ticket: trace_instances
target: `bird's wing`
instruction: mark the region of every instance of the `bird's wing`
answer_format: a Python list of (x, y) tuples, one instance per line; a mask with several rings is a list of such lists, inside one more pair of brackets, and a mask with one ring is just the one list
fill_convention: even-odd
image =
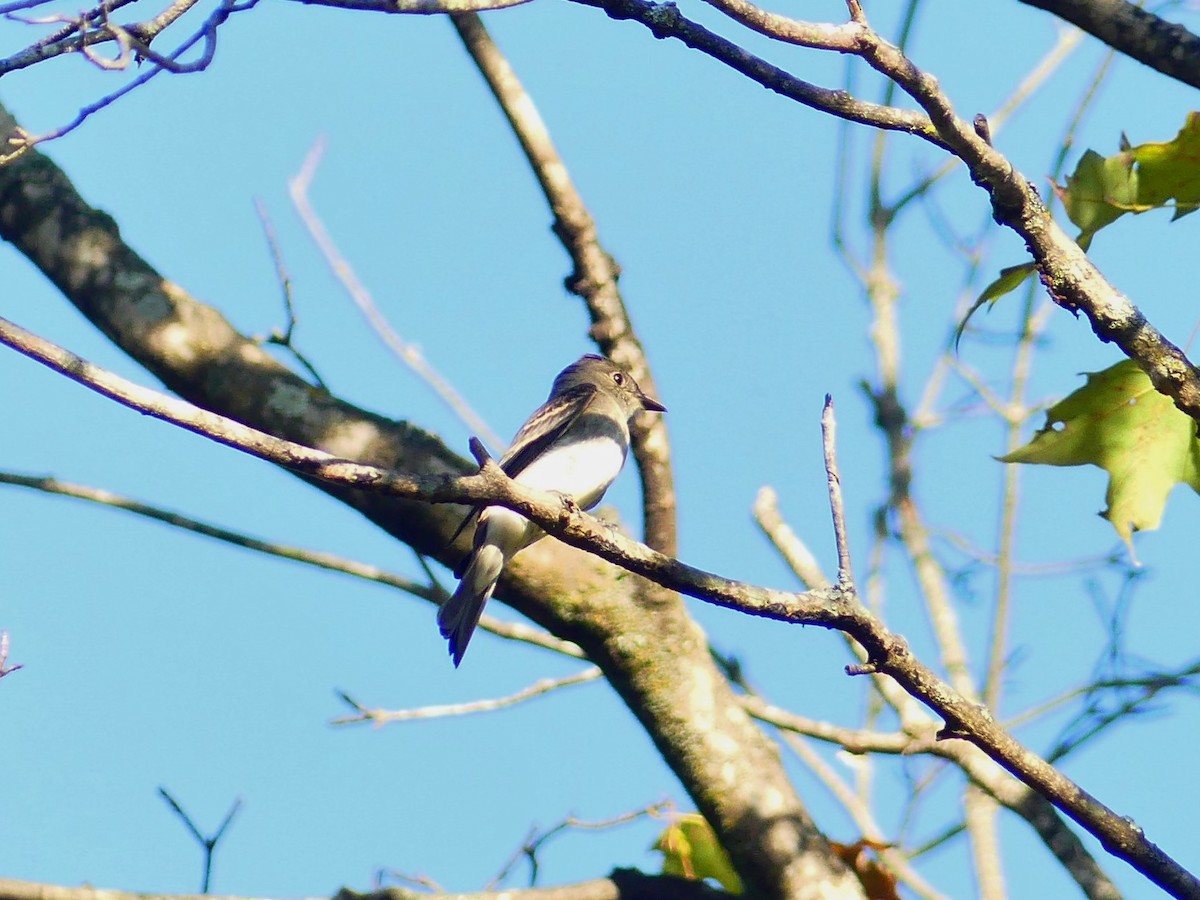
[[(538, 409), (521, 428), (499, 462), (500, 467), (510, 478), (514, 478), (529, 465), (533, 459), (567, 430), (589, 407), (599, 390), (595, 385), (581, 384), (564, 391)], [(478, 505), (468, 513), (446, 546), (453, 544), (467, 527), (477, 520), (485, 505)], [(455, 577), (461, 577), (474, 553), (468, 553), (459, 563), (455, 570)]]
[(509, 448), (499, 462), (501, 469), (511, 478), (515, 478), (544, 450), (561, 436), (589, 407), (592, 401), (599, 393), (599, 388), (592, 384), (578, 384), (557, 395), (536, 411), (518, 432)]

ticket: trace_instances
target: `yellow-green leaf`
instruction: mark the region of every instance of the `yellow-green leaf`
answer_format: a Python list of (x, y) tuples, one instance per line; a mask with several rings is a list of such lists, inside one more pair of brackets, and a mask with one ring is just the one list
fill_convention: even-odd
[(1200, 114), (1191, 112), (1184, 126), (1172, 141), (1157, 143), (1146, 143), (1132, 148), (1129, 152), (1138, 165), (1139, 181), (1138, 199), (1142, 203), (1154, 207), (1166, 205), (1171, 199), (1175, 201), (1175, 219), (1194, 211), (1200, 203)]
[(977, 310), (985, 304), (993, 305), (998, 299), (1016, 289), (1036, 271), (1035, 263), (1029, 262), (1001, 269), (999, 276), (986, 287), (957, 325), (954, 338), (956, 348), (970, 319)]
[(1194, 211), (1200, 206), (1200, 113), (1192, 112), (1188, 116), (1183, 127), (1171, 141), (1149, 142), (1131, 147), (1123, 137), (1119, 152), (1107, 158), (1089, 149), (1081, 157), (1074, 172), (1066, 177), (1066, 185), (1054, 187), (1069, 217), (1080, 229), (1080, 244), (1127, 212), (1139, 213), (1173, 204), (1175, 208), (1175, 219)]
[(1066, 187), (1057, 189), (1068, 216), (1080, 229), (1081, 235), (1091, 235), (1131, 210), (1141, 211), (1138, 194), (1139, 174), (1133, 170), (1133, 159), (1125, 152), (1106, 158), (1092, 150), (1087, 150), (1079, 162), (1074, 173), (1066, 176)]
[(677, 815), (652, 847), (663, 853), (663, 873), (695, 880), (713, 879), (730, 893), (739, 894), (743, 893), (743, 886), (727, 855), (706, 820), (698, 814)]
[(981, 304), (987, 302), (994, 302), (1002, 296), (1014, 290), (1037, 271), (1034, 263), (1028, 262), (1001, 269), (1000, 275), (984, 289), (971, 312)]
[(1200, 441), (1196, 436), (1196, 422), (1175, 408), (1171, 400), (1153, 389), (1147, 376), (1129, 359), (1101, 372), (1088, 374), (1086, 385), (1049, 409), (1045, 426), (1026, 445), (1003, 457), (1000, 461), (1068, 466), (1093, 464), (1109, 472), (1105, 516), (1132, 550), (1132, 532), (1158, 528), (1168, 494), (1176, 483), (1185, 483), (1200, 493)]

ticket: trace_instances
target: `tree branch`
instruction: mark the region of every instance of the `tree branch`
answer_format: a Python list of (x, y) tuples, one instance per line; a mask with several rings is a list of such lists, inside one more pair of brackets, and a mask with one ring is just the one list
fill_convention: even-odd
[(1087, 32), (1119, 52), (1167, 76), (1200, 89), (1200, 38), (1181, 24), (1166, 21), (1154, 13), (1126, 0), (1019, 0), (1024, 4), (1047, 11)]
[(611, 530), (562, 497), (530, 490), (512, 481), (489, 459), (475, 476), (405, 475), (355, 463), (275, 437), (124, 380), (0, 318), (0, 341), (97, 392), (131, 408), (312, 477), (407, 499), (438, 503), (496, 504), (515, 510), (557, 538), (670, 589), (728, 609), (775, 620), (839, 630), (851, 635), (866, 651), (866, 665), (846, 667), (850, 674), (886, 674), (944, 718), (938, 740), (963, 739), (971, 742), (1090, 831), (1113, 854), (1125, 860), (1174, 896), (1200, 896), (1200, 881), (1150, 841), (1132, 820), (1118, 815), (1005, 732), (986, 708), (966, 700), (910, 652), (904, 639), (888, 630), (858, 600), (852, 583), (796, 594), (742, 583), (691, 567)]
[(741, 0), (710, 0), (714, 6), (762, 34), (784, 42), (856, 55), (897, 85), (923, 108), (924, 114), (855, 101), (846, 91), (829, 91), (804, 83), (682, 16), (673, 4), (659, 4), (645, 0), (574, 0), (606, 11), (612, 18), (639, 21), (658, 39), (672, 37), (713, 57), (763, 85), (805, 105), (843, 119), (884, 129), (906, 131), (947, 150), (967, 165), (973, 181), (989, 193), (995, 220), (1022, 236), (1052, 299), (1068, 312), (1085, 314), (1095, 334), (1103, 341), (1114, 343), (1146, 372), (1156, 390), (1171, 398), (1179, 409), (1200, 422), (1200, 373), (1183, 352), (1152, 325), (1134, 304), (1107, 281), (1082, 250), (1052, 219), (1034, 187), (975, 127), (960, 119), (936, 79), (913, 64), (901, 51), (870, 28), (857, 2), (849, 0), (852, 21), (844, 26), (811, 25), (769, 14)]

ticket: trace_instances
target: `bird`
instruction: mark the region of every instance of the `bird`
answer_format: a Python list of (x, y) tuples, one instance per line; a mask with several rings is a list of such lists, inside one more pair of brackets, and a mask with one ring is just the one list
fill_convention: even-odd
[[(565, 368), (556, 376), (547, 401), (524, 422), (498, 464), (505, 474), (526, 487), (565, 494), (584, 510), (595, 507), (623, 468), (629, 445), (629, 421), (640, 411), (666, 412), (666, 406), (645, 394), (630, 375), (606, 357), (589, 353)], [(484, 607), (492, 595), (505, 565), (516, 553), (545, 536), (543, 531), (518, 513), (497, 505), (474, 509), (460, 530), (475, 520), (473, 548), (454, 571), (460, 582), (452, 596), (438, 609), (437, 621), (441, 635), (448, 640), (449, 653), (456, 668), (460, 665)]]

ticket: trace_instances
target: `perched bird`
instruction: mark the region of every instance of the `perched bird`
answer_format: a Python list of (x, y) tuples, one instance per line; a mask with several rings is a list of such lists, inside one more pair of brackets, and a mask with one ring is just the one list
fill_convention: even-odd
[[(498, 464), (508, 476), (526, 487), (568, 495), (584, 510), (595, 506), (622, 469), (629, 446), (628, 422), (640, 409), (662, 412), (667, 408), (644, 394), (633, 378), (607, 358), (587, 354), (557, 375), (546, 403), (537, 409), (519, 430)], [(505, 564), (519, 551), (545, 536), (542, 530), (519, 514), (500, 506), (489, 506), (471, 513), (476, 518), (473, 550), (455, 571), (460, 581), (455, 593), (442, 605), (437, 615), (440, 632), (449, 642), (449, 651), (456, 668), (460, 663), (486, 603), (491, 596)]]

